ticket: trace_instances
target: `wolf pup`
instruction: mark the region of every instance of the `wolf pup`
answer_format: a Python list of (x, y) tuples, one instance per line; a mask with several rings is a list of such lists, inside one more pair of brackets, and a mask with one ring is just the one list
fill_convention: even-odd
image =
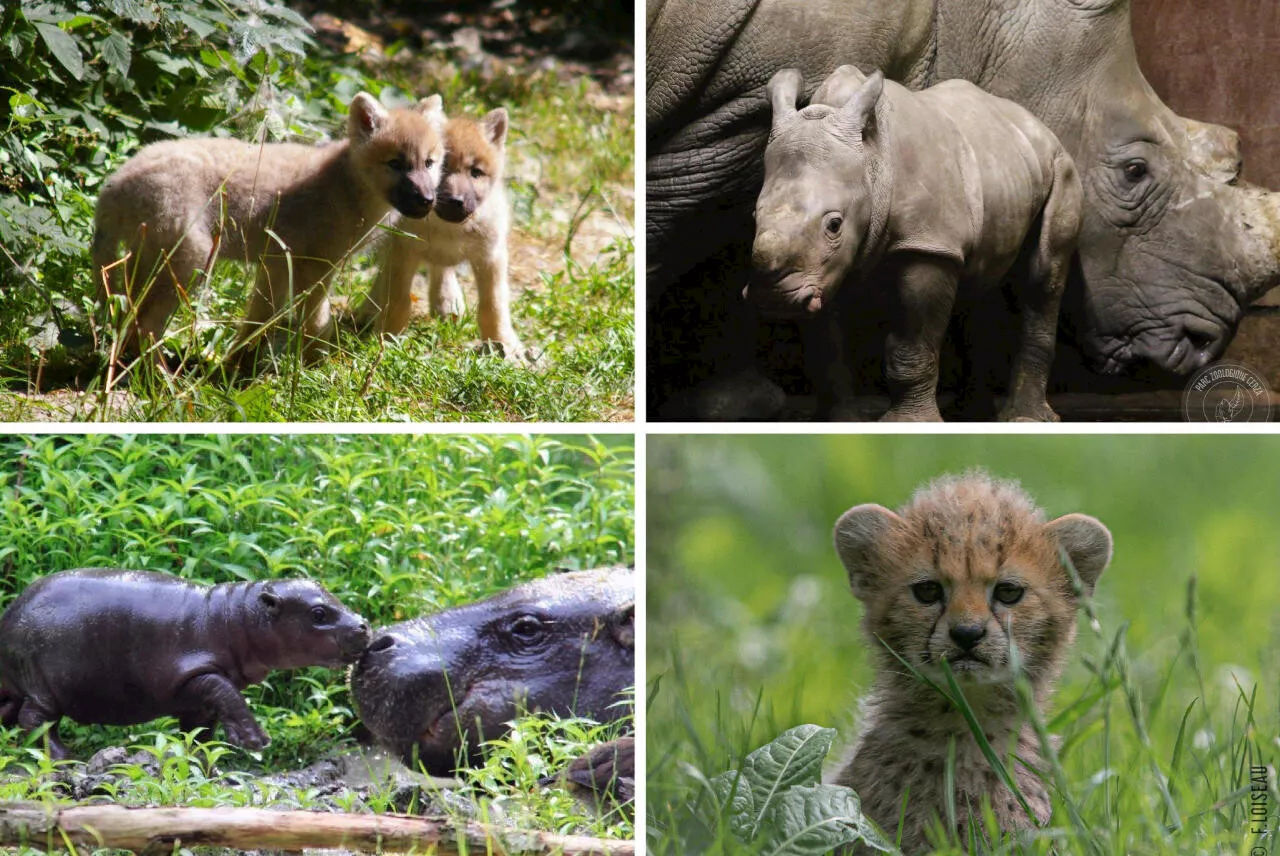
[(361, 326), (381, 333), (400, 334), (406, 329), (409, 319), (413, 276), (424, 262), (429, 265), (430, 308), (435, 315), (461, 316), (466, 307), (454, 268), (466, 260), (474, 272), (479, 298), (479, 324), (482, 341), (499, 344), (505, 357), (516, 361), (524, 356), (523, 348), (511, 322), (509, 303), (507, 239), (509, 230), (509, 208), (503, 182), (508, 114), (501, 108), (489, 112), (479, 122), (465, 118), (449, 119), (445, 132), (445, 165), (433, 213), (425, 219), (400, 223), (400, 228), (410, 235), (391, 235), (384, 250), (379, 275), (357, 317)]
[[(261, 338), (278, 317), (301, 300), (304, 357), (313, 358), (333, 334), (327, 282), (336, 268), (393, 208), (408, 218), (425, 218), (433, 204), (444, 158), (444, 115), (440, 96), (432, 96), (407, 109), (387, 110), (368, 94), (360, 92), (350, 103), (347, 140), (323, 146), (282, 143), (262, 144), (207, 138), (160, 142), (144, 148), (104, 183), (96, 212), (94, 262), (102, 299), (124, 293), (133, 318), (120, 349), (126, 355), (152, 347), (161, 337), (184, 291), (194, 288), (220, 255), (252, 264), (261, 262), (233, 358), (251, 365)], [(118, 251), (123, 242), (132, 251), (119, 263)]]

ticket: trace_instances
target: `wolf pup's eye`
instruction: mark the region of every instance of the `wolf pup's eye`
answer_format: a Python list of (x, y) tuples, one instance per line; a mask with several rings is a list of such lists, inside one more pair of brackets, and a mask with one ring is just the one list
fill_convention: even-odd
[(405, 171), (407, 168), (407, 164), (403, 157), (397, 156), (386, 162), (386, 165), (390, 168), (396, 171)]
[(1002, 604), (1010, 606), (1019, 602), (1023, 597), (1025, 593), (1025, 587), (1012, 583), (1001, 582), (994, 587), (993, 594), (994, 598)]
[(943, 596), (943, 590), (941, 585), (935, 581), (924, 581), (912, 585), (911, 590), (916, 600), (923, 604), (930, 605), (935, 604), (942, 600)]
[(470, 172), (472, 178), (478, 179), (485, 176), (484, 170), (478, 167), (473, 167)]

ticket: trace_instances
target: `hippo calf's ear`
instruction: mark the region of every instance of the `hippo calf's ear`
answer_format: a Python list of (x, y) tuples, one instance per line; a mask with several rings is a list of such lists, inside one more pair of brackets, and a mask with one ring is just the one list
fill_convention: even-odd
[(635, 646), (635, 603), (631, 602), (619, 608), (611, 613), (607, 621), (610, 634), (617, 643), (626, 649), (633, 650)]
[(279, 613), (281, 599), (269, 582), (268, 584), (264, 585), (259, 595), (259, 600), (266, 608), (269, 616), (273, 617)]
[(797, 114), (797, 102), (803, 81), (802, 73), (797, 68), (787, 68), (776, 72), (767, 85), (766, 92), (773, 110), (773, 132), (775, 133)]
[(847, 571), (852, 592), (858, 599), (865, 599), (873, 587), (873, 582), (886, 558), (886, 553), (891, 549), (894, 532), (906, 524), (901, 517), (884, 507), (876, 504), (863, 504), (850, 509), (841, 516), (835, 525), (834, 540), (836, 551)]
[(1106, 526), (1092, 516), (1076, 513), (1062, 516), (1046, 524), (1046, 529), (1066, 552), (1087, 593), (1092, 594), (1096, 582), (1110, 562), (1113, 546), (1112, 536)]
[(869, 76), (864, 84), (854, 93), (837, 114), (839, 126), (842, 132), (858, 139), (865, 139), (875, 133), (875, 109), (883, 93), (884, 85), (884, 75), (878, 68)]

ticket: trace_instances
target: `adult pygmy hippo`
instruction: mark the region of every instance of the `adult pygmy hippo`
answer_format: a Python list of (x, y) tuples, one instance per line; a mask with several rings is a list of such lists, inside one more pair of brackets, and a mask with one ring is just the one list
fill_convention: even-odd
[(165, 715), (177, 715), (182, 730), (209, 729), (221, 720), (229, 743), (258, 750), (270, 743), (239, 690), (264, 679), (270, 670), (316, 666), (339, 667), (356, 659), (369, 641), (369, 626), (316, 583), (304, 579), (201, 585), (162, 573), (95, 568), (58, 572), (33, 582), (0, 616), (0, 721), (32, 730), (49, 721), (48, 742), (50, 756), (63, 759), (69, 754), (57, 735), (57, 723), (64, 714), (81, 723), (123, 725), (143, 722)]
[(1053, 133), (1026, 110), (964, 81), (948, 81), (918, 92), (842, 65), (822, 85), (807, 108), (796, 110), (802, 79), (798, 69), (779, 70), (766, 88), (773, 107), (773, 126), (765, 153), (765, 182), (757, 204), (752, 279), (746, 294), (765, 312), (780, 316), (814, 314), (826, 306), (848, 278), (855, 289), (884, 284), (892, 307), (885, 363), (891, 399), (888, 421), (941, 420), (936, 400), (940, 350), (958, 291), (998, 291), (1011, 270), (1023, 325), (1003, 420), (1057, 421), (1044, 396), (1053, 356), (1059, 305), (1080, 228), (1083, 191), (1073, 163)]
[(352, 674), (352, 689), (359, 716), (378, 742), (413, 767), (416, 758), (431, 775), (447, 775), (477, 755), (481, 741), (501, 737), (520, 709), (606, 720), (618, 719), (630, 711), (623, 692), (635, 684), (634, 647), (634, 573), (617, 568), (560, 573), (525, 583), (482, 601), (394, 625), (377, 632)]

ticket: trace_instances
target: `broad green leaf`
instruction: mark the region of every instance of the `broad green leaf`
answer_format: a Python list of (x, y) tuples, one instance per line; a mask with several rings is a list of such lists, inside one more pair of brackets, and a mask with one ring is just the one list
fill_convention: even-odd
[(756, 814), (753, 794), (745, 776), (740, 776), (738, 770), (730, 770), (709, 780), (709, 784), (722, 811), (727, 810), (730, 828), (734, 835), (744, 841), (750, 841), (754, 835)]
[(122, 77), (127, 76), (131, 63), (131, 47), (129, 42), (120, 32), (113, 32), (101, 42), (101, 53), (109, 69)]
[(752, 791), (755, 816), (752, 823), (752, 838), (777, 796), (791, 787), (803, 785), (819, 784), (822, 765), (836, 734), (836, 730), (807, 724), (787, 730), (773, 741), (749, 754), (743, 764), (743, 778)]
[(158, 19), (155, 11), (150, 4), (134, 0), (106, 0), (106, 6), (115, 14), (139, 24), (150, 25), (157, 23)]
[(84, 72), (83, 58), (79, 46), (74, 38), (58, 27), (48, 23), (35, 23), (35, 27), (52, 54), (76, 80), (82, 80)]
[(762, 830), (767, 839), (761, 852), (770, 856), (819, 856), (839, 847), (861, 841), (873, 849), (883, 852), (895, 852), (893, 848), (862, 813), (858, 797), (850, 788), (832, 785), (792, 787), (775, 800), (766, 817)]

